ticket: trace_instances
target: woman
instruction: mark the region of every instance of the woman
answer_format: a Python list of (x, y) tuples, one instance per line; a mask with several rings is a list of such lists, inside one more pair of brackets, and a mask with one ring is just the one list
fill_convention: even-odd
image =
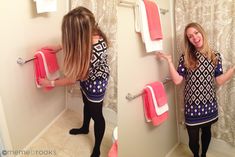
[[(95, 143), (91, 157), (100, 157), (100, 147), (102, 139), (104, 134), (105, 128), (105, 122), (102, 111), (103, 101), (106, 89), (108, 83), (109, 73), (109, 67), (107, 61), (107, 39), (105, 35), (99, 28), (91, 11), (83, 7), (79, 7), (72, 10), (64, 16), (62, 24), (62, 45), (64, 54), (64, 71), (65, 77), (55, 80), (50, 81), (46, 79), (41, 79), (40, 84), (44, 86), (63, 86), (73, 84), (77, 81), (80, 81), (80, 84), (84, 106), (84, 112), (83, 124), (81, 128), (77, 128), (71, 129), (69, 133), (72, 135), (83, 134), (88, 134), (89, 130), (90, 119), (92, 118), (94, 121), (94, 125)], [(61, 49), (61, 46), (51, 46), (52, 49), (57, 52)]]
[(185, 122), (189, 138), (189, 146), (191, 150), (195, 157), (199, 157), (199, 129), (202, 133), (201, 136), (202, 152), (201, 157), (205, 157), (210, 143), (211, 137), (211, 125), (218, 120), (218, 108), (217, 104), (215, 86), (218, 85), (223, 85), (227, 81), (233, 76), (235, 70), (235, 66), (227, 70), (227, 72), (223, 74), (222, 65), (222, 60), (220, 54), (216, 52), (210, 48), (206, 34), (203, 28), (197, 23), (190, 23), (185, 27), (184, 34), (184, 49), (179, 61), (178, 69), (176, 70), (173, 63), (170, 55), (162, 53), (157, 53), (157, 56), (164, 59), (168, 62), (170, 74), (174, 83), (177, 85), (181, 83), (185, 78), (184, 102), (184, 106)]

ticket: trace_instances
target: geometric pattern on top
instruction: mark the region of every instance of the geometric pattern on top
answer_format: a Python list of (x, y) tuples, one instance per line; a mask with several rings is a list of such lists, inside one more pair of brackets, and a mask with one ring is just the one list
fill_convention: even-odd
[(185, 112), (184, 110), (185, 116), (186, 124), (191, 125), (196, 125), (201, 124), (212, 121), (218, 117), (218, 110), (216, 96), (215, 84), (215, 80), (214, 78), (222, 74), (223, 73), (222, 66), (222, 61), (221, 57), (219, 53), (215, 53), (217, 58), (218, 62), (216, 66), (213, 65), (211, 60), (208, 60), (204, 55), (199, 52), (195, 52), (198, 60), (198, 65), (195, 70), (191, 70), (187, 69), (184, 65), (184, 55), (181, 56), (179, 61), (179, 65), (177, 70), (179, 74), (185, 78), (185, 87), (184, 92), (185, 96), (184, 98), (185, 108)]
[(107, 46), (104, 40), (103, 39), (99, 39), (97, 43), (93, 44), (92, 54), (91, 59), (89, 71), (88, 79), (83, 81), (80, 81), (80, 85), (83, 92), (88, 99), (89, 100), (93, 102), (99, 102), (103, 100), (106, 89), (108, 82), (109, 74), (110, 72), (107, 60), (108, 55), (107, 54)]
[(99, 40), (98, 43), (94, 44), (93, 47), (93, 53), (91, 57), (91, 66), (89, 70), (90, 71), (89, 76), (92, 80), (95, 80), (97, 76), (98, 77), (103, 77), (101, 78), (106, 79), (109, 75), (109, 67), (107, 63), (107, 47), (106, 43), (102, 40)]

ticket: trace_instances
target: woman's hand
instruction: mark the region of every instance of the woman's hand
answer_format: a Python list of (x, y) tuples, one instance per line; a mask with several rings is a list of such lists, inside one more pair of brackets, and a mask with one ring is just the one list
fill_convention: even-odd
[(39, 85), (41, 85), (43, 87), (51, 87), (52, 85), (51, 86), (51, 81), (47, 80), (49, 79), (43, 78), (39, 78)]
[(169, 63), (172, 63), (172, 56), (168, 54), (160, 52), (157, 52), (156, 54), (157, 58), (164, 59)]
[(169, 70), (172, 81), (173, 79), (174, 84), (178, 85), (179, 84), (183, 81), (183, 76), (179, 75), (179, 74), (175, 68), (173, 63), (172, 60), (172, 56), (168, 54), (159, 52), (156, 53), (157, 58), (164, 59), (168, 62)]

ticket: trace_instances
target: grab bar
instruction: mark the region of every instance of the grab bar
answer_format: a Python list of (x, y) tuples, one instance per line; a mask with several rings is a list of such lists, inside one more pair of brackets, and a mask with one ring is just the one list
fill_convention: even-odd
[[(135, 95), (133, 95), (129, 93), (126, 95), (126, 98), (129, 102), (130, 101), (144, 94), (145, 93), (141, 92)], [(166, 77), (164, 81), (161, 83), (166, 84), (169, 82), (173, 80), (169, 77)]]

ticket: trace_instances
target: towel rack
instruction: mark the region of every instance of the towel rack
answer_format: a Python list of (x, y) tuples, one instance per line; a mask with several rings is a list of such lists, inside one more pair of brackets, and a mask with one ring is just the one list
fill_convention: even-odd
[[(130, 101), (144, 94), (145, 93), (141, 92), (135, 95), (133, 95), (129, 93), (126, 95), (126, 99)], [(161, 83), (166, 84), (168, 83), (173, 80), (169, 77), (166, 77), (164, 81)]]
[(17, 60), (17, 63), (21, 65), (22, 65), (34, 60), (35, 59), (37, 59), (35, 57), (27, 60), (23, 60), (23, 59), (19, 57)]
[[(135, 6), (135, 2), (131, 2), (124, 0), (119, 0), (119, 4), (120, 6), (133, 7)], [(160, 8), (160, 13), (164, 15), (168, 12), (170, 11), (167, 9)]]

